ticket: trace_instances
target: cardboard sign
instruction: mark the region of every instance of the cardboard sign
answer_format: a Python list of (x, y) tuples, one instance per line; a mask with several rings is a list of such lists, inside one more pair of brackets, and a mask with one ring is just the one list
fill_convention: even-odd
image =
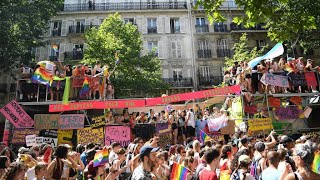
[(144, 107), (145, 105), (145, 100), (109, 100), (105, 101), (97, 101), (79, 102), (69, 103), (68, 105), (58, 104), (53, 104), (49, 105), (49, 112), (56, 112), (73, 111), (80, 110), (95, 109), (99, 109), (118, 108), (125, 108), (140, 107)]
[(73, 88), (77, 88), (82, 87), (84, 81), (84, 77), (73, 77), (72, 82), (72, 86)]
[(42, 143), (48, 144), (52, 146), (53, 147), (57, 147), (58, 146), (57, 141), (58, 141), (57, 138), (46, 137), (42, 137), (43, 142)]
[(33, 129), (14, 129), (13, 132), (12, 141), (11, 139), (11, 144), (26, 144), (26, 136), (31, 135), (39, 135), (39, 130)]
[(130, 144), (131, 135), (131, 131), (130, 127), (124, 126), (107, 126), (105, 129), (105, 145), (109, 146), (112, 142), (118, 142), (120, 143), (122, 147), (127, 146)]
[(0, 112), (13, 124), (15, 128), (29, 128), (33, 126), (34, 125), (34, 121), (23, 109), (23, 108), (14, 100), (12, 101), (0, 109)]
[(257, 111), (257, 106), (256, 105), (246, 106), (245, 104), (244, 108), (244, 112), (247, 113), (251, 114), (255, 114), (259, 111)]
[(26, 138), (26, 145), (27, 147), (31, 147), (36, 145), (36, 135), (35, 134), (33, 135), (28, 135), (24, 138)]
[(36, 144), (37, 146), (41, 146), (41, 145), (43, 142), (43, 137), (36, 137)]
[(277, 75), (269, 73), (266, 73), (265, 76), (266, 84), (267, 84), (280, 87), (289, 87), (289, 84), (288, 77), (286, 76)]
[(72, 146), (73, 144), (72, 145), (73, 130), (58, 130), (58, 143), (57, 143), (58, 145), (63, 144), (68, 144)]
[(318, 86), (317, 80), (315, 76), (315, 73), (313, 72), (305, 72), (305, 76), (307, 83), (308, 86), (312, 86), (314, 87)]
[(275, 116), (277, 120), (288, 120), (299, 119), (300, 116), (303, 112), (303, 110), (293, 106), (289, 106), (291, 107), (281, 107), (277, 108), (273, 111)]
[(77, 130), (77, 140), (78, 144), (98, 143), (102, 144), (103, 146), (104, 142), (104, 129), (103, 127), (94, 129), (90, 128), (86, 128)]
[(67, 114), (63, 115), (60, 115), (60, 117), (58, 123), (58, 129), (82, 129), (84, 126), (84, 114)]
[(157, 123), (155, 127), (157, 135), (158, 135), (159, 139), (158, 145), (161, 147), (164, 147), (168, 145), (169, 144), (171, 144), (172, 137), (171, 136), (171, 130), (169, 126), (168, 127), (168, 123)]
[(170, 129), (168, 123), (156, 123), (156, 128), (155, 126), (156, 130), (156, 133), (160, 133), (158, 134), (164, 133), (170, 131)]
[(278, 108), (278, 106), (279, 108), (281, 104), (281, 100), (279, 98), (269, 97), (268, 96), (268, 100), (269, 106)]
[(58, 114), (36, 114), (34, 115), (35, 125), (35, 129), (58, 129), (58, 121), (60, 117), (60, 115)]
[(48, 137), (57, 138), (58, 132), (57, 130), (41, 130), (39, 134), (39, 136)]
[(304, 74), (302, 74), (296, 73), (298, 74), (291, 73), (293, 74), (289, 74), (290, 82), (292, 85), (293, 86), (307, 86), (307, 82)]
[(105, 126), (106, 125), (105, 116), (97, 116), (99, 117), (94, 117), (92, 118), (92, 122), (90, 126), (92, 128), (97, 128), (103, 126)]
[(227, 126), (220, 129), (220, 132), (222, 135), (227, 134), (234, 134), (235, 132), (235, 121), (230, 120), (228, 121), (227, 122)]
[(302, 98), (298, 96), (293, 96), (295, 97), (291, 97), (290, 100), (291, 102), (297, 105), (301, 105), (302, 99)]
[(257, 118), (255, 119), (249, 119), (248, 121), (249, 131), (256, 131), (271, 130), (273, 129), (272, 120), (269, 118)]

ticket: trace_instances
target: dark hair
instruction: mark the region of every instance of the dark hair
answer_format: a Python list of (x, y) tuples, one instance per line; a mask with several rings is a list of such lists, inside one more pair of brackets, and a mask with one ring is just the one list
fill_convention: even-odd
[(178, 147), (177, 148), (177, 152), (178, 154), (182, 153), (182, 152), (184, 148), (185, 147), (181, 145), (177, 145)]
[(205, 152), (207, 151), (205, 149), (201, 149), (199, 153), (199, 157), (203, 157)]
[(133, 142), (134, 144), (138, 144), (140, 140), (144, 140), (140, 137), (136, 137)]
[(6, 172), (2, 175), (0, 179), (11, 180), (15, 179), (15, 177), (18, 173), (19, 172), (25, 169), (26, 168), (24, 164), (21, 162), (15, 162), (11, 163), (9, 167), (8, 167)]
[(279, 154), (275, 151), (270, 151), (267, 153), (267, 157), (269, 164), (271, 164), (275, 166), (280, 162)]
[(231, 162), (230, 168), (232, 172), (236, 170), (238, 167), (238, 160), (241, 155), (248, 155), (249, 157), (250, 153), (248, 149), (243, 149), (239, 151), (233, 156), (233, 158)]
[(88, 163), (95, 158), (94, 157), (94, 156), (96, 152), (96, 150), (92, 149), (88, 151), (87, 152), (87, 163)]
[(78, 144), (76, 148), (76, 152), (82, 154), (84, 150), (85, 149), (83, 145), (79, 144)]
[(10, 159), (9, 157), (10, 161), (10, 162), (14, 162), (15, 156), (15, 155), (9, 147), (6, 147), (1, 151), (0, 155), (6, 156), (5, 155), (7, 150), (8, 151), (10, 152)]
[(247, 144), (248, 143), (248, 139), (246, 138), (242, 138), (240, 141), (242, 145)]
[(220, 155), (219, 151), (216, 149), (209, 149), (206, 153), (205, 151), (205, 156), (204, 154), (206, 162), (209, 164), (215, 159), (219, 157)]
[(265, 144), (262, 142), (257, 142), (255, 145), (255, 149), (259, 152), (263, 152), (265, 149)]
[(208, 141), (205, 141), (204, 145), (210, 147), (212, 147), (212, 142), (210, 140), (206, 140)]
[(8, 160), (7, 156), (0, 156), (0, 169), (4, 169), (7, 168), (6, 165), (7, 160)]
[(224, 145), (221, 150), (221, 158), (226, 159), (228, 158), (228, 154), (232, 152), (232, 147), (229, 145)]
[(284, 160), (286, 156), (287, 152), (286, 149), (282, 148), (280, 150), (279, 148), (277, 152), (279, 155), (280, 160)]
[(47, 164), (42, 162), (38, 162), (34, 169), (35, 171), (35, 175), (38, 175), (38, 173), (42, 168), (46, 168), (48, 165)]
[(68, 149), (65, 145), (59, 145), (56, 150), (54, 154), (54, 156), (58, 157), (56, 158), (65, 159), (67, 157)]
[(122, 145), (118, 142), (112, 142), (111, 146), (112, 148), (112, 149), (118, 146), (120, 146)]

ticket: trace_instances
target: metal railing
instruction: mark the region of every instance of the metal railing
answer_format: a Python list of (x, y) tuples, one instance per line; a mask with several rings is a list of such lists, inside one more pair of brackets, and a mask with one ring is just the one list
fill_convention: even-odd
[[(236, 3), (234, 2), (236, 1), (232, 1), (228, 0), (229, 1), (224, 1), (221, 6), (220, 9), (236, 9), (234, 10), (238, 9), (238, 7)], [(203, 6), (199, 6), (198, 9), (199, 10), (204, 10), (204, 7)], [(192, 3), (192, 6), (195, 7), (195, 3)]]
[(245, 28), (243, 25), (243, 24), (238, 25), (234, 23), (231, 23), (230, 26), (231, 31), (241, 31), (256, 30), (267, 30), (264, 28), (264, 24), (260, 24), (256, 25), (253, 27)]
[(123, 2), (121, 3), (92, 3), (90, 6), (89, 3), (69, 4), (64, 4), (64, 8), (63, 11), (69, 11), (67, 12), (74, 11), (109, 11), (116, 10), (114, 11), (121, 10), (138, 10), (159, 9), (187, 9), (187, 3), (185, 2), (127, 2)]
[(96, 27), (94, 28), (98, 28), (100, 26), (98, 25), (71, 25), (70, 27), (69, 25), (68, 32), (69, 33), (84, 33), (86, 29), (87, 30)]
[(56, 28), (52, 30), (52, 36), (61, 36), (61, 28)]
[(229, 49), (217, 49), (217, 57), (231, 57), (231, 50)]
[(198, 50), (197, 54), (198, 52), (198, 58), (212, 58), (212, 54), (210, 49), (205, 49), (203, 50)]
[(163, 81), (173, 87), (192, 87), (193, 85), (193, 83), (192, 78), (163, 78)]
[(223, 78), (222, 76), (202, 76), (200, 75), (198, 76), (199, 80), (199, 86), (208, 86), (219, 85), (221, 82), (222, 84)]
[(82, 60), (83, 58), (83, 52), (75, 51), (71, 51), (67, 52), (64, 52), (64, 59), (67, 60)]
[(225, 24), (221, 25), (214, 25), (214, 32), (228, 32), (227, 25)]
[(148, 27), (147, 29), (147, 33), (150, 34), (157, 34), (157, 27)]
[(196, 31), (198, 33), (209, 32), (209, 26), (206, 24), (202, 25), (195, 25)]

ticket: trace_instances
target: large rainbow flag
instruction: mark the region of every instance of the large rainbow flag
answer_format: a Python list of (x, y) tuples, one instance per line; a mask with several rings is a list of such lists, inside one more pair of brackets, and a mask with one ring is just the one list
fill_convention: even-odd
[(170, 178), (170, 179), (175, 180), (185, 180), (187, 179), (188, 169), (181, 165), (175, 162), (174, 162), (171, 173)]
[(210, 136), (207, 135), (204, 131), (200, 130), (199, 140), (202, 144), (203, 143), (206, 141), (211, 139)]
[(320, 174), (320, 154), (319, 153), (315, 153), (314, 160), (312, 166), (312, 171), (318, 174)]
[(96, 152), (94, 158), (93, 167), (95, 167), (103, 165), (107, 163), (108, 163), (109, 159), (109, 153), (107, 149), (103, 149), (105, 150), (102, 150), (98, 152)]
[(50, 74), (45, 68), (41, 67), (37, 68), (32, 77), (32, 81), (35, 82), (46, 85), (51, 85), (53, 80), (53, 75)]
[(84, 97), (89, 94), (89, 83), (87, 75), (84, 80), (83, 85), (80, 91), (80, 96), (81, 98)]

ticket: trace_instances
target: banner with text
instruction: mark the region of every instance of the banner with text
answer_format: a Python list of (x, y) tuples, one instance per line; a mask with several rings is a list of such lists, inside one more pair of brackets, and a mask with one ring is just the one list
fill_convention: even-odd
[(284, 107), (274, 108), (273, 113), (274, 111), (274, 115), (277, 120), (293, 120), (301, 118), (303, 118), (303, 111), (301, 107), (290, 106), (288, 107)]
[(60, 116), (58, 124), (58, 129), (82, 129), (84, 126), (84, 121), (85, 117), (84, 114), (67, 114), (63, 115), (60, 115)]
[(90, 125), (91, 128), (98, 128), (106, 125), (105, 116), (99, 116), (95, 117), (92, 117), (92, 121)]
[(95, 109), (99, 109), (118, 108), (123, 108), (140, 107), (144, 107), (145, 105), (145, 100), (109, 100), (105, 101), (96, 101), (78, 102), (70, 103), (66, 105), (60, 104), (55, 104), (49, 105), (49, 112), (54, 112), (73, 111), (78, 110)]
[(77, 130), (77, 143), (80, 144), (96, 143), (100, 143), (102, 146), (104, 143), (104, 129), (103, 127), (99, 128), (93, 129), (90, 127), (88, 128), (86, 128)]
[(0, 109), (0, 112), (13, 124), (15, 128), (29, 128), (33, 126), (34, 125), (34, 121), (23, 109), (23, 108), (14, 100), (12, 101)]
[(73, 144), (72, 145), (73, 130), (58, 130), (58, 145), (63, 144), (68, 144), (72, 146)]
[(267, 73), (266, 72), (265, 77), (266, 84), (280, 87), (289, 87), (289, 84), (288, 77), (286, 76), (277, 75), (269, 73)]
[(248, 121), (249, 131), (256, 131), (271, 130), (273, 129), (272, 120), (269, 118), (257, 118), (255, 119), (249, 119)]
[(305, 76), (307, 83), (308, 86), (312, 86), (314, 87), (318, 86), (317, 80), (314, 72), (305, 72)]
[(38, 136), (39, 134), (39, 130), (33, 129), (14, 129), (13, 132), (12, 141), (11, 139), (11, 144), (26, 144), (26, 136), (30, 135), (34, 135)]
[(58, 114), (35, 114), (34, 117), (35, 125), (35, 129), (58, 129), (58, 122), (60, 115)]
[(131, 135), (131, 131), (130, 127), (124, 126), (106, 126), (105, 131), (105, 145), (109, 146), (111, 143), (115, 141), (120, 143), (122, 147), (127, 146), (130, 144)]
[(290, 75), (289, 73), (290, 82), (292, 85), (293, 86), (307, 86), (307, 82), (304, 74), (302, 74), (296, 73), (298, 74), (291, 73)]
[(200, 91), (173, 95), (155, 98), (150, 98), (146, 100), (146, 105), (149, 106), (164, 104), (169, 104), (173, 102), (185, 101), (188, 100), (205, 98), (220, 95), (226, 95), (231, 93), (236, 93), (240, 92), (240, 85), (235, 85), (237, 86), (230, 86), (218, 88), (207, 90)]

